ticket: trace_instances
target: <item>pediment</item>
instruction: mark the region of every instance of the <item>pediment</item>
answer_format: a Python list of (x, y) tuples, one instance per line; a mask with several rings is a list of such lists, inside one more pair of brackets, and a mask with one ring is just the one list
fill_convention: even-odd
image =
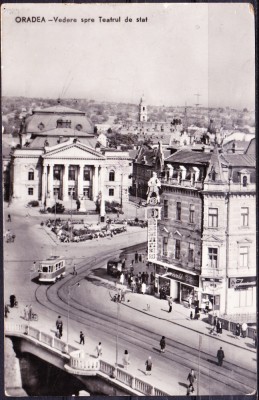
[(215, 235), (204, 235), (202, 239), (202, 241), (215, 242), (219, 243), (223, 243), (223, 240), (218, 237)]
[(90, 147), (78, 143), (74, 143), (65, 146), (52, 148), (48, 148), (47, 152), (43, 155), (43, 158), (52, 159), (62, 158), (75, 159), (98, 159), (102, 160), (106, 159), (101, 153)]

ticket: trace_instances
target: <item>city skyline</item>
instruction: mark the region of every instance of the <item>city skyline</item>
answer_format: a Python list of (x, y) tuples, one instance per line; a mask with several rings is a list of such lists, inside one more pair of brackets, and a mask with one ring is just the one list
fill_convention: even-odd
[[(203, 107), (225, 107), (254, 109), (255, 97), (255, 83), (254, 16), (248, 4), (163, 4), (134, 5), (134, 11), (129, 5), (103, 4), (71, 5), (68, 16), (67, 7), (61, 4), (51, 5), (12, 4), (4, 6), (2, 13), (3, 17), (2, 54), (2, 96), (15, 96), (69, 99), (73, 98), (112, 102), (138, 104), (140, 96), (144, 93), (147, 104), (161, 106), (194, 106), (196, 99), (195, 94), (200, 93), (199, 104)], [(45, 19), (45, 22), (18, 22), (22, 17), (29, 18), (35, 15)], [(58, 18), (75, 18), (77, 22), (54, 22)], [(120, 22), (102, 22), (104, 18), (120, 18)], [(94, 22), (81, 22), (81, 18), (94, 18)], [(148, 18), (147, 22), (136, 22), (136, 18)], [(134, 22), (124, 22), (127, 17)]]

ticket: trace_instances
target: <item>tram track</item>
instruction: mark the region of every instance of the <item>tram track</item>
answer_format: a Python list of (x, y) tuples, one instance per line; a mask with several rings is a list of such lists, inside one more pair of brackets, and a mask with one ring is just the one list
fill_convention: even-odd
[[(224, 369), (220, 370), (217, 365), (216, 367), (210, 362), (211, 355), (207, 353), (203, 352), (198, 353), (198, 350), (172, 339), (167, 339), (167, 352), (163, 357), (172, 363), (188, 368), (190, 368), (190, 364), (194, 367), (198, 368), (199, 358), (203, 363), (201, 370), (202, 376), (210, 380), (213, 374), (213, 380), (225, 385), (229, 388), (238, 390), (243, 394), (253, 390), (256, 379), (256, 374), (248, 369), (243, 368), (229, 362), (224, 362), (225, 369), (229, 370), (232, 376), (226, 376)], [(82, 265), (77, 265), (78, 276), (73, 276), (70, 280), (62, 281), (57, 284), (49, 286), (39, 286), (35, 292), (35, 297), (38, 302), (46, 308), (59, 314), (66, 316), (68, 307), (67, 298), (68, 288), (73, 278), (73, 286), (77, 282), (92, 274), (93, 264), (95, 262), (95, 268), (99, 268), (102, 262), (113, 255), (115, 253), (106, 255), (99, 258), (93, 257)], [(100, 309), (96, 310), (81, 303), (72, 297), (70, 297), (70, 320), (75, 320), (82, 323), (86, 326), (100, 330), (107, 335), (114, 337), (113, 333), (117, 326), (117, 317), (112, 315), (108, 315)], [(159, 335), (148, 329), (131, 324), (121, 318), (118, 325), (120, 339), (126, 343), (146, 350), (150, 352), (151, 347), (153, 355), (157, 355), (157, 346)], [(246, 378), (247, 382), (242, 383)]]

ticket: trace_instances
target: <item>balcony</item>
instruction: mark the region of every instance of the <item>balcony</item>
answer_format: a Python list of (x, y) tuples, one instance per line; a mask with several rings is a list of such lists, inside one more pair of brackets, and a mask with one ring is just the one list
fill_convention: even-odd
[(161, 181), (162, 185), (175, 186), (188, 188), (193, 189), (202, 189), (203, 185), (203, 182), (199, 181), (196, 181), (194, 182), (190, 180), (184, 180), (184, 179), (180, 181), (176, 178), (162, 178)]
[(172, 255), (169, 253), (164, 253), (163, 255), (159, 254), (157, 256), (157, 260), (160, 261), (161, 261), (166, 264), (180, 268), (186, 270), (194, 272), (199, 273), (201, 272), (201, 268), (199, 264), (196, 262), (189, 262), (182, 258), (178, 259), (177, 259)]
[(224, 269), (222, 268), (214, 268), (202, 267), (202, 271), (201, 275), (204, 276), (214, 278), (220, 278), (224, 276)]

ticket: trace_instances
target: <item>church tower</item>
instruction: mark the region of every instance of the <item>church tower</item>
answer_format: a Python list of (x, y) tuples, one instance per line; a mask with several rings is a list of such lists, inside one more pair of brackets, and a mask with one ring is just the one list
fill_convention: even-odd
[(143, 95), (140, 101), (139, 108), (139, 121), (142, 122), (147, 122), (147, 108), (146, 103), (144, 97), (144, 95)]

